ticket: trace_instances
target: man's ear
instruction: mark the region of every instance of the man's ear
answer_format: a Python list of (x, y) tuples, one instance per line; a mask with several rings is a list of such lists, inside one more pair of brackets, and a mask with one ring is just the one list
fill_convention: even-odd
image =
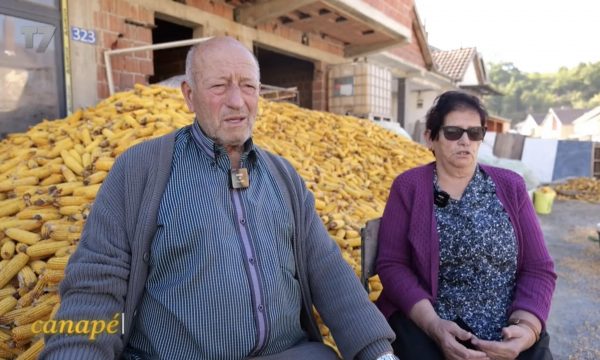
[(194, 108), (193, 103), (191, 98), (192, 96), (192, 89), (187, 80), (183, 80), (181, 84), (181, 90), (186, 103), (188, 107), (191, 112), (194, 112)]

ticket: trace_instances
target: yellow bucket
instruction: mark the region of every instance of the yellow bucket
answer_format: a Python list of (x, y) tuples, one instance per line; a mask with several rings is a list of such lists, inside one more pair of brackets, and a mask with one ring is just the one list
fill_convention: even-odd
[(534, 197), (533, 201), (535, 210), (539, 214), (550, 214), (552, 209), (553, 202), (556, 196), (556, 192), (552, 188), (548, 187), (542, 187), (534, 192)]

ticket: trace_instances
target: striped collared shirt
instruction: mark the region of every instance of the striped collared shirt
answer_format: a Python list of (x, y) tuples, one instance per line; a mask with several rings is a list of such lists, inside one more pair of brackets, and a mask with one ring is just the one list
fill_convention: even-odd
[(193, 126), (180, 130), (176, 138), (171, 175), (161, 201), (158, 217), (158, 229), (151, 247), (150, 267), (145, 293), (140, 304), (129, 347), (149, 358), (233, 359), (278, 353), (305, 339), (300, 323), (301, 294), (296, 275), (291, 241), (294, 231), (292, 214), (265, 163), (250, 140), (245, 145), (240, 164), (248, 169), (250, 185), (247, 189), (231, 189), (229, 183), (230, 162), (224, 148), (216, 144), (202, 132), (196, 121)]

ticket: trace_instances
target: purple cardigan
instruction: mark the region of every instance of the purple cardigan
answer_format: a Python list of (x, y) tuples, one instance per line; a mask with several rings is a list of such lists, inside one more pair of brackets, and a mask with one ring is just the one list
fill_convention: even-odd
[[(396, 178), (393, 183), (380, 226), (378, 256), (376, 266), (384, 289), (376, 304), (387, 318), (398, 310), (407, 315), (415, 304), (422, 299), (427, 299), (433, 304), (436, 299), (438, 288), (439, 254), (439, 236), (437, 232), (433, 206), (433, 176), (434, 162), (430, 164), (406, 171)], [(496, 194), (506, 210), (514, 227), (518, 245), (517, 269), (515, 294), (508, 315), (517, 310), (525, 310), (537, 316), (545, 328), (556, 279), (553, 263), (546, 247), (541, 229), (521, 176), (512, 171), (488, 166), (480, 165), (484, 172), (489, 175), (496, 185)]]

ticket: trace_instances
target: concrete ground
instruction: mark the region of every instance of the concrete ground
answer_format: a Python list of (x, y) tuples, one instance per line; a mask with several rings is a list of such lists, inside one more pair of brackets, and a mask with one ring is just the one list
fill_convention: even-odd
[(550, 215), (538, 215), (550, 253), (555, 262), (555, 268), (558, 278), (547, 327), (551, 338), (551, 347), (555, 360), (595, 360), (600, 359), (600, 245), (595, 225), (600, 222), (600, 204), (594, 204), (578, 201), (555, 201)]

